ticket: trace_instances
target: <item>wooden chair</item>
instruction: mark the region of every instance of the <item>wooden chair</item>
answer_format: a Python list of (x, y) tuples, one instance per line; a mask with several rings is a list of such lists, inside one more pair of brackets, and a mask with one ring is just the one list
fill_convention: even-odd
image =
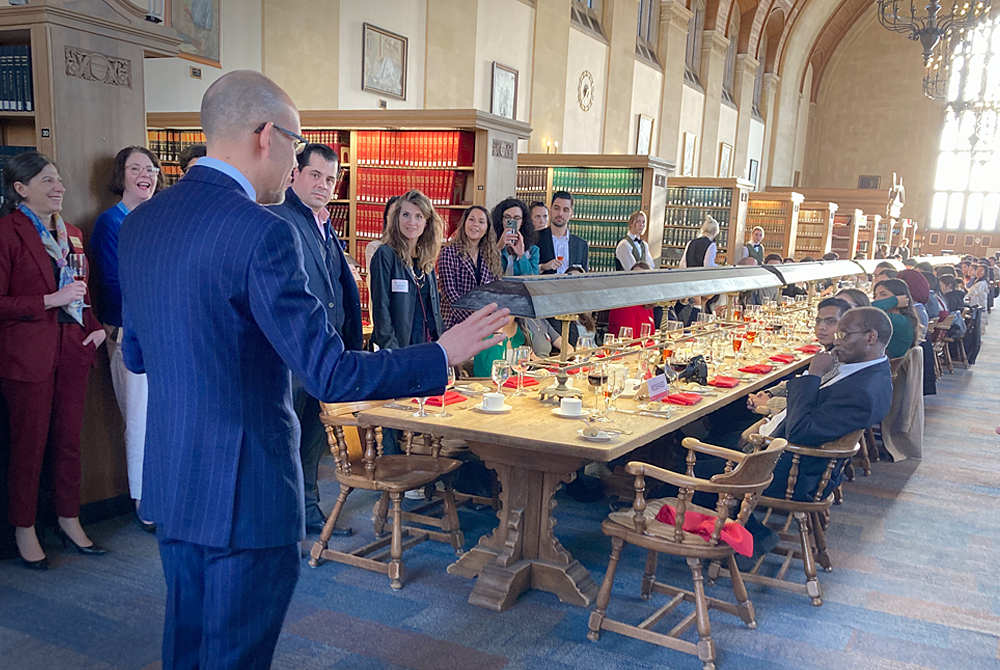
[[(783, 564), (774, 578), (759, 573), (766, 556), (761, 556), (751, 570), (743, 576), (744, 580), (808, 595), (814, 606), (822, 606), (822, 594), (817, 575), (816, 562), (827, 572), (832, 571), (833, 565), (828, 553), (825, 532), (829, 523), (829, 513), (834, 500), (833, 488), (829, 484), (837, 468), (858, 453), (864, 429), (853, 432), (818, 448), (808, 448), (788, 443), (783, 448), (793, 455), (784, 498), (760, 497), (757, 506), (768, 509), (762, 522), (767, 525), (776, 509), (787, 514), (784, 524), (777, 529), (781, 543), (771, 552), (784, 557)], [(802, 457), (824, 459), (826, 463), (817, 491), (810, 502), (793, 500)], [(806, 585), (784, 579), (793, 559), (802, 561), (806, 579)], [(772, 444), (773, 438), (756, 435), (751, 439), (758, 448)], [(709, 578), (713, 580), (718, 573), (718, 562), (709, 568)], [(798, 527), (797, 535), (790, 533), (790, 524), (794, 518)]]
[[(336, 463), (336, 477), (340, 485), (340, 494), (319, 538), (312, 547), (309, 565), (316, 568), (323, 560), (331, 560), (386, 574), (393, 589), (401, 589), (404, 572), (402, 551), (429, 539), (450, 543), (458, 556), (462, 553), (464, 538), (459, 524), (450, 476), (462, 465), (460, 461), (440, 456), (442, 438), (423, 435), (430, 455), (413, 455), (413, 435), (408, 433), (405, 440), (406, 455), (382, 455), (381, 427), (362, 428), (356, 418), (358, 412), (382, 405), (383, 401), (362, 403), (322, 404), (321, 420), (325, 425), (329, 444)], [(382, 492), (375, 506), (373, 518), (376, 541), (350, 552), (337, 551), (328, 548), (329, 541), (348, 496), (355, 488)], [(408, 490), (420, 490), (440, 481), (445, 489), (442, 494), (444, 512), (441, 518), (424, 515), (419, 511), (403, 512), (401, 506), (402, 495)], [(360, 459), (350, 454), (344, 432), (345, 426), (361, 429), (365, 436), (365, 449)], [(384, 537), (390, 501), (392, 518), (390, 537)], [(434, 530), (403, 525), (405, 520), (438, 529)]]
[[(708, 610), (715, 609), (740, 617), (751, 629), (756, 627), (754, 610), (734, 558), (734, 549), (720, 540), (720, 535), (736, 500), (742, 501), (735, 522), (744, 525), (753, 510), (759, 495), (771, 481), (773, 471), (784, 445), (784, 440), (775, 440), (764, 450), (749, 454), (705, 444), (691, 437), (683, 439), (683, 446), (688, 449), (686, 475), (638, 462), (629, 462), (625, 472), (635, 477), (635, 499), (631, 509), (612, 513), (602, 524), (602, 531), (611, 538), (612, 550), (608, 569), (590, 617), (588, 639), (598, 641), (601, 630), (607, 630), (700, 657), (704, 670), (714, 670), (716, 653), (711, 634)], [(642, 600), (649, 600), (653, 591), (671, 597), (669, 602), (637, 626), (610, 619), (606, 615), (616, 571), (623, 548), (628, 543), (647, 549), (648, 554), (641, 592)], [(728, 562), (737, 604), (706, 597), (704, 590), (702, 564), (703, 559)], [(656, 581), (657, 558), (660, 552), (685, 557), (693, 577), (693, 591), (684, 590)], [(694, 477), (696, 452), (726, 459), (726, 471), (707, 480)], [(685, 516), (689, 511), (715, 517), (714, 529), (708, 540), (683, 530)], [(679, 487), (678, 497), (646, 502), (645, 496), (645, 476)], [(654, 632), (652, 628), (684, 601), (694, 603), (694, 610), (666, 634)], [(688, 503), (696, 491), (719, 494), (719, 502), (715, 511)], [(673, 526), (656, 521), (657, 513), (664, 504), (674, 505), (677, 515)], [(696, 621), (699, 640), (697, 644), (679, 638)]]
[[(968, 369), (969, 365), (967, 354), (964, 345), (964, 338), (961, 337), (957, 338), (945, 337), (943, 341), (945, 342), (945, 347), (950, 348), (953, 344), (958, 358), (958, 362), (962, 364), (963, 368)], [(961, 318), (965, 319), (968, 327), (971, 321), (971, 310), (967, 307), (961, 314)], [(949, 351), (949, 359), (953, 358)]]
[(948, 331), (956, 318), (956, 314), (950, 314), (943, 320), (939, 321), (936, 325), (931, 337), (932, 346), (934, 351), (934, 361), (936, 377), (941, 377), (944, 368), (948, 369), (949, 373), (954, 373), (954, 368), (949, 347), (945, 340)]

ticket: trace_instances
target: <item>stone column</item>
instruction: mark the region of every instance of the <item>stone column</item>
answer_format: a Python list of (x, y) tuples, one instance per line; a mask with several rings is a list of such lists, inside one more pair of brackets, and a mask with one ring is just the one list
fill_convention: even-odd
[(720, 107), (722, 103), (722, 92), (726, 57), (729, 43), (723, 31), (715, 30), (703, 32), (701, 71), (700, 76), (705, 95), (704, 102), (700, 160), (697, 176), (708, 177), (716, 177), (718, 172)]
[(735, 88), (734, 95), (738, 108), (737, 130), (735, 142), (732, 175), (738, 177), (745, 177), (748, 166), (749, 142), (755, 80), (759, 63), (749, 55), (741, 54), (736, 56), (735, 77)]
[(763, 77), (761, 101), (761, 112), (765, 120), (765, 127), (761, 163), (759, 167), (758, 188), (763, 191), (767, 185), (771, 185), (772, 157), (775, 139), (775, 126), (774, 122), (776, 117), (775, 102), (777, 89), (781, 80), (779, 76), (773, 73), (765, 73)]
[(529, 122), (532, 127), (529, 152), (544, 153), (546, 140), (562, 142), (564, 124), (571, 6), (572, 0), (536, 0), (531, 105)]
[(604, 27), (609, 39), (607, 83), (605, 93), (604, 139), (603, 154), (628, 154), (631, 142), (629, 133), (632, 110), (632, 99), (636, 53), (636, 30), (639, 0), (607, 0), (604, 9)]
[(658, 124), (658, 141), (654, 144), (652, 153), (672, 161), (678, 160), (679, 131), (682, 106), (682, 93), (684, 81), (686, 41), (689, 22), (693, 13), (686, 8), (683, 0), (662, 0), (659, 31), (657, 55), (663, 66), (663, 81), (661, 103), (661, 118)]

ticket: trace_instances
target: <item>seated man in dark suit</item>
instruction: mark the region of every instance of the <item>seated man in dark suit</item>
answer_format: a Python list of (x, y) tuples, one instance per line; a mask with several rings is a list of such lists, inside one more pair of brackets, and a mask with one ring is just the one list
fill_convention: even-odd
[(539, 266), (542, 274), (564, 274), (573, 265), (580, 265), (585, 271), (589, 271), (589, 246), (587, 241), (569, 232), (569, 222), (573, 215), (573, 196), (567, 191), (558, 191), (553, 195), (549, 227), (539, 232), (537, 244), (539, 251)]

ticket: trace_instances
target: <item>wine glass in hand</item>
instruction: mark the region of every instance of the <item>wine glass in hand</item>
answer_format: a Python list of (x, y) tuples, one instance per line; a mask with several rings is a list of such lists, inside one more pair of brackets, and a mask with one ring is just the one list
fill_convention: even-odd
[(446, 409), (446, 400), (448, 391), (454, 387), (456, 380), (456, 368), (448, 366), (447, 371), (447, 375), (446, 390), (445, 394), (441, 396), (441, 412), (439, 412), (437, 416), (444, 418), (452, 416)]
[[(85, 282), (88, 274), (88, 260), (85, 254), (81, 253), (70, 253), (67, 257), (68, 266), (71, 270), (75, 281)], [(74, 308), (89, 307), (89, 305), (84, 304), (84, 300), (80, 299), (73, 302), (72, 305)]]

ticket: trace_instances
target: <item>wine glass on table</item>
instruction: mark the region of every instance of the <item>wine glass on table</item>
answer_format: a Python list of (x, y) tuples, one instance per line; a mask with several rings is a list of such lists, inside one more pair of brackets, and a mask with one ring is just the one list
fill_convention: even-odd
[(674, 351), (672, 356), (669, 361), (668, 366), (671, 373), (670, 377), (670, 381), (676, 385), (679, 381), (680, 374), (686, 370), (688, 363), (688, 359), (686, 354), (686, 350), (678, 348)]
[(510, 368), (507, 359), (505, 358), (492, 361), (491, 375), (492, 379), (497, 386), (497, 392), (503, 395), (502, 386), (509, 379), (510, 373)]
[(511, 350), (510, 355), (511, 366), (517, 374), (517, 390), (511, 395), (517, 397), (525, 395), (523, 388), (524, 375), (528, 370), (528, 365), (532, 351), (530, 347), (524, 346)]
[(761, 326), (758, 335), (761, 345), (762, 353), (766, 355), (769, 348), (773, 340), (774, 334), (774, 319), (768, 318)]
[(651, 336), (653, 327), (651, 323), (643, 323), (640, 327), (640, 337), (643, 341), (641, 346), (646, 346), (646, 342)]
[(608, 375), (606, 364), (602, 363), (593, 363), (588, 373), (588, 382), (594, 391), (594, 400), (595, 404), (594, 417), (598, 418), (601, 412), (600, 404), (600, 394), (605, 384), (607, 383)]
[(606, 333), (603, 338), (603, 352), (606, 357), (611, 355), (615, 347), (616, 341), (615, 336), (611, 333)]
[(732, 349), (734, 353), (734, 361), (738, 364), (740, 358), (740, 354), (743, 344), (743, 334), (735, 330), (730, 333), (730, 340)]
[(445, 418), (453, 416), (446, 409), (446, 400), (448, 391), (454, 387), (456, 380), (456, 368), (448, 366), (447, 371), (447, 378), (445, 394), (441, 396), (441, 410), (437, 415), (438, 417)]
[[(86, 281), (88, 273), (88, 260), (85, 254), (81, 253), (70, 253), (67, 257), (67, 263), (73, 275), (74, 280), (82, 282)], [(73, 301), (72, 306), (76, 308), (90, 307), (84, 303), (82, 298)]]
[(624, 391), (627, 377), (628, 377), (628, 369), (626, 365), (617, 364), (609, 366), (609, 370), (607, 388), (607, 393), (610, 397), (609, 409), (613, 410), (617, 410), (617, 400)]
[(752, 357), (753, 344), (757, 337), (758, 333), (758, 322), (752, 320), (746, 324), (745, 338), (747, 342), (747, 354)]
[(633, 327), (624, 326), (619, 329), (619, 336), (618, 340), (620, 346), (624, 348), (626, 344), (630, 342), (634, 339), (633, 332)]
[(720, 369), (726, 369), (725, 363), (726, 353), (729, 347), (729, 343), (725, 335), (719, 335), (712, 340), (711, 347), (712, 359), (714, 370), (714, 376), (718, 376)]

